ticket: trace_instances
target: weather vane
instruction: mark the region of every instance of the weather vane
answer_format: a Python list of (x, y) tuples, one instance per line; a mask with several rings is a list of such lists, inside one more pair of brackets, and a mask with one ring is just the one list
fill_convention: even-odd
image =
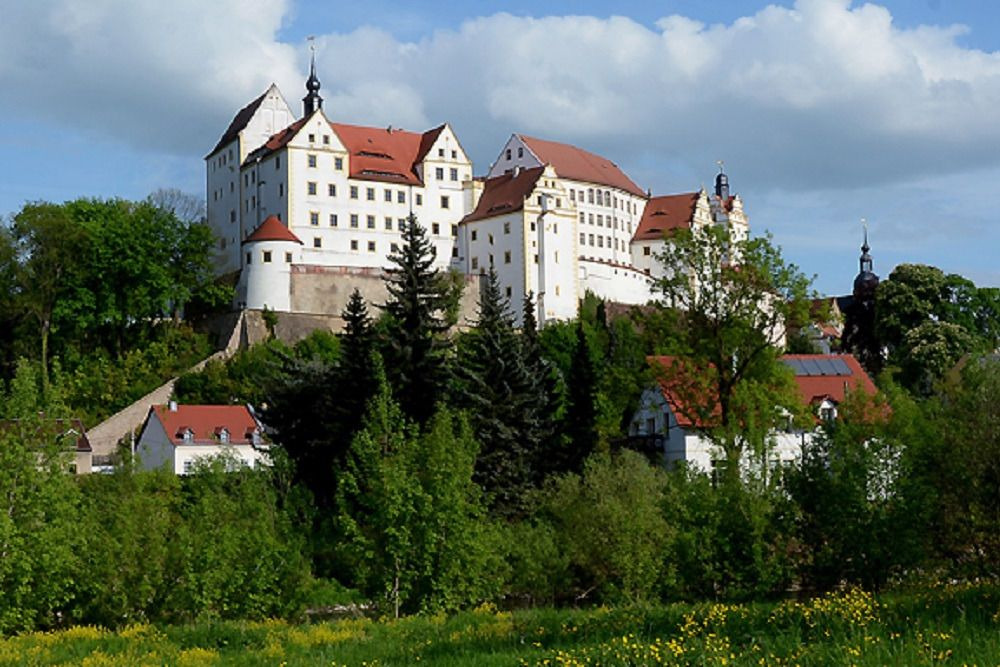
[(314, 55), (315, 51), (315, 36), (313, 35), (308, 35), (307, 38), (308, 43), (309, 41), (309, 46), (310, 50)]
[(721, 160), (717, 160), (717, 164), (721, 173), (724, 173), (724, 160), (719, 159)]

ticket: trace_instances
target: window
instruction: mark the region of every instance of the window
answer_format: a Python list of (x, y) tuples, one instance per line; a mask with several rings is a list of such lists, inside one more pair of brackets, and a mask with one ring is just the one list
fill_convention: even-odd
[(580, 233), (580, 237), (579, 244), (584, 245), (586, 241), (586, 236), (584, 233)]
[(292, 253), (290, 252), (286, 252), (285, 255), (285, 262), (287, 263), (291, 263), (292, 261)]
[(275, 161), (275, 170), (281, 169), (280, 168), (280, 156), (276, 156)]
[(334, 160), (334, 169), (340, 171), (343, 169), (343, 159), (340, 157), (335, 157)]
[(438, 156), (443, 158), (445, 155), (445, 151), (443, 148), (439, 148), (438, 151)]
[(575, 190), (571, 189), (569, 193), (570, 195), (570, 199), (571, 203), (576, 201), (576, 197)]
[(504, 263), (506, 264), (510, 264), (511, 262), (511, 252), (510, 250), (506, 250), (505, 252), (504, 250)]
[(823, 407), (820, 411), (820, 416), (823, 421), (829, 422), (834, 420), (835, 416), (835, 412), (834, 408), (830, 407)]
[(477, 270), (478, 268), (478, 257), (473, 257), (471, 260), (471, 266), (472, 270)]
[(535, 264), (538, 264), (539, 258), (538, 253), (534, 254), (533, 260)]
[(230, 440), (229, 435), (229, 431), (223, 427), (219, 433), (219, 439), (221, 443), (228, 443)]
[(315, 134), (311, 133), (309, 134), (308, 135), (308, 141), (311, 143), (315, 142)]
[(350, 248), (353, 252), (358, 250), (358, 241), (352, 239), (350, 242)]
[(330, 214), (329, 215), (329, 226), (332, 227), (337, 227), (338, 225), (338, 218), (337, 214), (333, 213), (332, 213)]
[(490, 267), (493, 267), (494, 265), (494, 258), (493, 254), (489, 254), (488, 259)]
[(422, 205), (422, 194), (418, 192), (415, 196), (415, 204), (419, 206), (420, 205)]
[(651, 247), (649, 246), (644, 246), (643, 249), (643, 255), (646, 256), (650, 256), (651, 254)]
[(354, 213), (350, 214), (350, 227), (353, 228), (358, 228), (359, 225), (358, 214), (352, 214)]
[(458, 181), (458, 169), (456, 168), (451, 168), (450, 171), (450, 180), (453, 181)]
[(503, 225), (503, 233), (505, 234), (509, 234), (510, 232), (510, 222), (504, 222)]
[(594, 235), (589, 233), (588, 238), (588, 245), (593, 246), (595, 242), (594, 239)]
[[(188, 475), (192, 473), (193, 469), (193, 460), (185, 460), (183, 463), (183, 474)], [(189, 441), (189, 436), (186, 432), (184, 436), (185, 441)]]
[(458, 236), (458, 225), (454, 224), (452, 225), (451, 226), (451, 235), (453, 238)]
[(368, 229), (376, 229), (375, 215), (368, 215), (366, 218), (366, 224)]
[(311, 181), (307, 183), (307, 193), (310, 195), (317, 195), (317, 183)]
[(531, 232), (535, 232), (536, 230), (536, 224), (533, 220), (530, 224), (530, 230)]
[(354, 185), (350, 186), (350, 199), (357, 200), (358, 198), (358, 187)]
[(507, 148), (505, 152), (505, 158), (507, 161), (511, 160), (512, 155), (511, 153), (511, 149)]
[(560, 296), (560, 287), (561, 286), (557, 285), (555, 287), (555, 292), (556, 296)]
[(494, 243), (494, 238), (493, 234), (488, 234), (488, 241), (490, 245), (493, 245)]
[(246, 264), (249, 265), (252, 263), (252, 257), (251, 253), (246, 253)]
[(519, 147), (518, 150), (518, 157), (521, 158), (523, 157), (524, 151), (523, 147)]
[(505, 288), (505, 295), (509, 300), (512, 296), (512, 288), (509, 286)]
[(391, 243), (390, 246), (390, 251), (394, 253), (398, 252), (398, 244), (396, 243)]
[(471, 239), (472, 241), (476, 241), (477, 239), (477, 230), (471, 230)]
[(440, 224), (435, 222), (436, 223), (432, 223), (432, 234), (436, 235), (440, 235)]
[(392, 191), (388, 189), (387, 188), (384, 192), (384, 201), (388, 203), (392, 203)]
[(458, 250), (457, 246), (453, 246), (452, 249), (452, 257), (457, 259), (458, 255)]
[(367, 245), (369, 253), (370, 252), (375, 252), (376, 250), (376, 242), (374, 241), (369, 241)]
[(331, 183), (329, 184), (328, 185), (328, 196), (333, 197), (337, 196), (336, 195), (336, 185)]
[(605, 226), (604, 225), (604, 220), (603, 215), (599, 214), (597, 216), (597, 225), (601, 227)]
[(236, 221), (236, 211), (235, 209), (231, 209), (230, 214), (230, 222), (233, 223)]
[(329, 145), (330, 141), (330, 137), (328, 134), (324, 134), (323, 137), (323, 144), (325, 145)]
[(406, 219), (404, 218), (399, 218), (398, 217), (397, 222), (398, 231), (402, 232), (406, 230)]
[(397, 192), (397, 203), (402, 204), (404, 204), (406, 200), (405, 199), (405, 191), (401, 190)]
[(452, 159), (457, 159), (457, 150), (453, 150), (452, 149), (451, 154)]
[(585, 222), (585, 213), (581, 212), (579, 214), (579, 220), (580, 224), (586, 223)]
[(591, 189), (588, 189), (588, 202), (592, 204), (594, 203), (594, 191), (591, 187)]
[(278, 190), (278, 196), (283, 198), (284, 194), (284, 183), (279, 183)]
[(310, 225), (314, 226), (318, 226), (319, 222), (319, 212), (313, 211), (309, 213)]
[(313, 247), (316, 248), (321, 248), (322, 246), (322, 239), (319, 237), (314, 237), (313, 240)]
[(603, 196), (601, 191), (597, 189), (596, 194), (596, 204), (599, 205), (603, 205)]
[(447, 196), (441, 196), (441, 208), (444, 209), (448, 209), (449, 207), (449, 197)]
[(558, 234), (558, 224), (553, 222), (552, 229), (553, 234)]
[(307, 161), (308, 167), (313, 168), (317, 167), (317, 157), (313, 154), (309, 154), (307, 157)]
[(385, 217), (384, 220), (384, 226), (386, 231), (392, 231), (393, 227), (393, 221), (392, 217)]
[(559, 262), (559, 253), (557, 249), (554, 253), (554, 263), (558, 264)]
[(444, 178), (444, 170), (442, 167), (439, 167), (435, 168), (435, 179), (440, 181), (445, 179)]
[(594, 215), (595, 214), (591, 213), (589, 214), (588, 215), (588, 221), (591, 225), (595, 224)]
[(369, 201), (375, 201), (375, 189), (373, 188), (366, 188), (366, 199)]

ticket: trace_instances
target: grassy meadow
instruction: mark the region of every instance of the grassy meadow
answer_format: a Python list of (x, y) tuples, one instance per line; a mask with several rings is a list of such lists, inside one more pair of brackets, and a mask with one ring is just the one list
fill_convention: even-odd
[(183, 626), (133, 625), (115, 632), (87, 625), (0, 639), (0, 665), (82, 665), (87, 667), (157, 665), (327, 665), (331, 666), (418, 665), (905, 665), (1000, 665), (1000, 587), (960, 585), (877, 597), (856, 589), (806, 600), (748, 604), (683, 604), (576, 610), (539, 609), (509, 612), (486, 606), (453, 616), (417, 616), (396, 620), (349, 619), (300, 625), (274, 620), (255, 622), (208, 622)]

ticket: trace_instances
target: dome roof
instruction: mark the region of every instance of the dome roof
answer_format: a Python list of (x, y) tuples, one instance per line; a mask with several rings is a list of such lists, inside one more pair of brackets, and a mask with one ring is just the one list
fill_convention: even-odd
[(278, 219), (276, 215), (271, 215), (249, 236), (243, 242), (243, 244), (266, 241), (279, 241), (294, 242), (301, 245), (302, 241)]

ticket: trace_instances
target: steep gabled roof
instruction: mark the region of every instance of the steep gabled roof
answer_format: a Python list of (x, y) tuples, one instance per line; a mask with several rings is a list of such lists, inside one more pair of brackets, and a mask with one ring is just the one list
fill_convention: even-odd
[(696, 192), (653, 197), (647, 201), (640, 221), (632, 240), (655, 240), (662, 239), (665, 232), (669, 230), (681, 228), (690, 228), (700, 194)]
[[(229, 445), (246, 445), (253, 444), (253, 434), (259, 432), (259, 424), (246, 406), (208, 405), (177, 405), (173, 411), (168, 405), (155, 405), (150, 408), (149, 418), (157, 418), (163, 426), (169, 439), (174, 445), (195, 444), (220, 444), (220, 435), (223, 429), (229, 433)], [(191, 441), (184, 442), (184, 434), (187, 430), (192, 433)]]
[(243, 244), (262, 241), (289, 241), (301, 244), (303, 242), (274, 215), (271, 215), (262, 222), (260, 226), (243, 241)]
[(350, 177), (355, 179), (407, 184), (419, 186), (423, 184), (417, 169), (445, 127), (441, 125), (421, 134), (392, 128), (381, 128), (331, 123), (332, 127), (350, 155)]
[(575, 146), (521, 135), (517, 135), (537, 158), (544, 164), (551, 164), (559, 177), (618, 188), (640, 197), (647, 196), (617, 165), (605, 158)]
[(262, 145), (249, 154), (244, 161), (244, 165), (258, 159), (262, 159), (272, 153), (285, 147), (305, 124), (309, 118), (303, 118), (298, 120), (279, 132), (274, 134)]
[(508, 173), (486, 180), (484, 185), (484, 189), (475, 210), (463, 219), (462, 223), (475, 221), (522, 210), (526, 199), (534, 189), (538, 180), (544, 172), (545, 167), (537, 167)]
[(242, 109), (237, 113), (224, 133), (216, 145), (205, 158), (209, 157), (237, 138), (238, 134), (245, 128), (266, 97), (268, 91), (266, 91)]

